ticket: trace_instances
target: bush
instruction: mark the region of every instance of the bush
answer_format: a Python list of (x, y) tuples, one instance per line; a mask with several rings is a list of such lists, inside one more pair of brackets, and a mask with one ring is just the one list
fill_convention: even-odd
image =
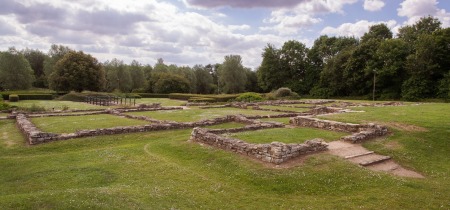
[(20, 100), (52, 100), (53, 98), (54, 97), (50, 94), (18, 94)]
[(1, 93), (0, 95), (0, 102), (4, 101), (3, 100), (3, 97)]
[(7, 110), (11, 108), (11, 107), (8, 103), (4, 102), (1, 100), (0, 101), (0, 110)]
[(18, 102), (19, 100), (19, 96), (14, 94), (13, 95), (9, 95), (9, 101), (12, 102)]
[(169, 94), (161, 94), (145, 93), (138, 93), (136, 94), (142, 97), (140, 98), (169, 98)]
[(334, 95), (334, 91), (332, 89), (328, 88), (313, 87), (315, 88), (311, 89), (310, 93), (313, 98), (327, 99)]
[(146, 93), (145, 88), (136, 88), (138, 89), (134, 89), (133, 88), (132, 93)]
[(288, 98), (292, 100), (297, 100), (301, 99), (300, 95), (295, 92), (291, 92), (290, 96)]
[(18, 109), (22, 111), (33, 112), (41, 112), (46, 111), (45, 107), (41, 106), (37, 106), (36, 104), (32, 104), (32, 106), (30, 107), (21, 107)]
[(215, 102), (215, 99), (211, 98), (205, 98), (197, 97), (193, 97), (189, 99), (188, 102), (206, 102), (211, 103)]
[(275, 95), (276, 93), (276, 97), (283, 97), (290, 96), (292, 92), (291, 89), (283, 87), (281, 88), (280, 88), (276, 91)]
[(239, 96), (239, 94), (225, 95), (209, 95), (191, 94), (172, 93), (168, 95), (170, 99), (188, 100), (192, 97), (208, 98), (212, 98), (213, 99), (217, 102), (226, 102), (230, 100), (234, 100), (235, 98)]
[(238, 97), (235, 99), (238, 101), (243, 101), (247, 102), (254, 101), (260, 101), (264, 99), (258, 94), (254, 93), (245, 93), (243, 94), (242, 94)]

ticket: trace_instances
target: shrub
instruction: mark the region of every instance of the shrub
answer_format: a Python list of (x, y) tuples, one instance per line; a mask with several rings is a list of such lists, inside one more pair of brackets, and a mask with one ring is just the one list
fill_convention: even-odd
[(259, 94), (253, 93), (246, 93), (242, 94), (238, 97), (235, 99), (238, 101), (243, 101), (247, 102), (254, 101), (261, 101), (263, 99)]
[(197, 97), (193, 97), (189, 99), (188, 102), (206, 102), (210, 103), (215, 102), (215, 99), (211, 98), (205, 98)]
[(311, 96), (315, 98), (327, 99), (334, 95), (334, 91), (332, 89), (328, 88), (326, 88), (314, 87), (310, 92)]
[(145, 88), (136, 88), (138, 89), (134, 89), (133, 88), (132, 93), (146, 93)]
[(0, 95), (0, 102), (4, 101), (3, 100), (3, 97), (1, 93)]
[(289, 99), (296, 100), (297, 100), (301, 99), (300, 95), (295, 92), (291, 92), (290, 97), (289, 95)]
[(19, 100), (19, 96), (14, 94), (13, 95), (9, 95), (9, 101), (12, 102), (18, 102)]
[(11, 107), (8, 103), (4, 102), (1, 100), (0, 101), (0, 110), (7, 110), (11, 108)]
[(291, 90), (291, 89), (283, 87), (281, 88), (279, 88), (276, 92), (276, 97), (283, 97), (290, 96), (292, 91)]
[(145, 93), (138, 93), (136, 94), (142, 97), (140, 98), (169, 98), (169, 94), (161, 94)]
[(62, 110), (65, 111), (69, 110), (69, 107), (66, 105), (62, 105)]
[(53, 98), (52, 94), (18, 94), (20, 100), (52, 100)]
[(32, 104), (32, 106), (30, 107), (20, 107), (19, 110), (30, 112), (41, 112), (46, 111), (45, 107), (41, 106), (37, 106), (36, 104)]

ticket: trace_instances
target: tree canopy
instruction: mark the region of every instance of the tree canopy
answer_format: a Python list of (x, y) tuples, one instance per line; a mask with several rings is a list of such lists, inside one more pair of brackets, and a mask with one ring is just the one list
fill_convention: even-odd
[(0, 53), (0, 89), (17, 90), (25, 90), (31, 88), (32, 84), (35, 80), (34, 73), (28, 61), (21, 52), (12, 47), (5, 51)]

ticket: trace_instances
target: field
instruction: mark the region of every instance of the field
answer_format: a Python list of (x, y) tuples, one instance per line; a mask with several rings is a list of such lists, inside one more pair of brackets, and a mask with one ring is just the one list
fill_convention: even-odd
[[(363, 146), (378, 153), (391, 156), (403, 166), (424, 174), (425, 179), (398, 177), (385, 172), (375, 172), (336, 156), (328, 155), (317, 155), (309, 157), (303, 164), (294, 167), (282, 169), (269, 168), (233, 153), (207, 146), (188, 142), (192, 129), (126, 134), (75, 139), (30, 146), (26, 146), (24, 138), (15, 126), (14, 120), (0, 120), (0, 209), (201, 209), (450, 209), (450, 104), (435, 103), (416, 106), (350, 108), (367, 111), (363, 113), (353, 113), (327, 116), (326, 119), (352, 123), (371, 122), (388, 126), (392, 133), (388, 137), (375, 141), (364, 143)], [(93, 116), (36, 118), (33, 122), (53, 125), (44, 129), (62, 132), (70, 131), (83, 122), (88, 128), (130, 125), (130, 121), (114, 116), (107, 120), (102, 114)], [(327, 131), (285, 128), (242, 133), (232, 137), (263, 142), (259, 138), (273, 138), (268, 141), (303, 141), (317, 135), (330, 141), (342, 134)], [(145, 115), (161, 120), (192, 121), (240, 113), (244, 114), (269, 113), (261, 111), (227, 108), (223, 109), (197, 109), (157, 112), (129, 113), (135, 115)], [(245, 126), (237, 123), (227, 123), (209, 128), (228, 128)], [(264, 120), (288, 122), (288, 118)], [(89, 120), (103, 117), (106, 120)], [(306, 135), (297, 139), (296, 135)]]

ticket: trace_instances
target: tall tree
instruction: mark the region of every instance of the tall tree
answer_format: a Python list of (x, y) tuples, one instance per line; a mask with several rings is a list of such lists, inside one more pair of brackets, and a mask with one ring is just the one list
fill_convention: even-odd
[(363, 43), (369, 40), (370, 39), (374, 39), (385, 40), (392, 39), (393, 35), (393, 34), (390, 29), (389, 29), (385, 23), (383, 23), (379, 24), (370, 26), (369, 31), (370, 32), (364, 33), (364, 34), (361, 38), (361, 42)]
[(132, 86), (132, 80), (129, 72), (126, 66), (122, 60), (119, 60), (115, 58), (110, 61), (106, 61), (103, 65), (106, 73), (107, 84), (106, 87), (106, 91), (111, 92), (119, 87), (120, 91), (123, 92), (128, 92), (131, 90)]
[(48, 76), (54, 71), (54, 67), (57, 62), (61, 59), (71, 50), (69, 47), (61, 45), (52, 44), (50, 49), (47, 54), (49, 56), (45, 58), (44, 65), (44, 72), (46, 76)]
[(142, 65), (142, 69), (144, 73), (145, 80), (149, 80), (151, 76), (152, 70), (153, 72), (153, 67), (151, 65), (147, 64), (143, 66)]
[(11, 47), (6, 51), (0, 53), (0, 89), (17, 90), (24, 90), (28, 89), (32, 86), (32, 82), (35, 80), (34, 73), (28, 61), (21, 52), (17, 51), (15, 47)]
[(280, 70), (280, 66), (279, 51), (274, 45), (267, 44), (262, 54), (263, 59), (261, 64), (257, 71), (258, 79), (258, 83), (261, 88), (265, 91), (270, 91), (284, 85), (287, 77), (286, 72)]
[(242, 59), (240, 55), (230, 55), (225, 57), (224, 62), (219, 68), (218, 72), (219, 72), (220, 79), (219, 79), (222, 84), (224, 84), (223, 88), (223, 92), (228, 93), (240, 93), (244, 91), (245, 87), (246, 79), (246, 75), (242, 63)]
[(49, 85), (51, 89), (58, 91), (73, 91), (81, 92), (84, 90), (96, 91), (100, 91), (104, 88), (105, 82), (105, 73), (101, 64), (97, 59), (88, 54), (84, 54), (83, 51), (76, 52), (74, 51), (69, 51), (62, 59), (58, 61), (54, 67), (53, 73), (49, 75), (50, 81)]
[(213, 79), (208, 68), (204, 67), (201, 65), (195, 65), (193, 68), (197, 81), (197, 93), (202, 94), (209, 94), (211, 91), (211, 86), (213, 83)]
[[(306, 85), (305, 80), (308, 67), (307, 57), (308, 49), (304, 44), (294, 40), (291, 40), (284, 43), (284, 44), (279, 52), (280, 63), (281, 71), (285, 72), (285, 85), (281, 86), (287, 86), (291, 88), (294, 92), (298, 92), (305, 93), (308, 88)], [(275, 88), (282, 87), (279, 86)]]
[(135, 60), (134, 59), (128, 67), (128, 70), (130, 74), (132, 82), (132, 84), (131, 88), (134, 89), (144, 87), (145, 83), (145, 77), (144, 72), (142, 66), (138, 61)]

